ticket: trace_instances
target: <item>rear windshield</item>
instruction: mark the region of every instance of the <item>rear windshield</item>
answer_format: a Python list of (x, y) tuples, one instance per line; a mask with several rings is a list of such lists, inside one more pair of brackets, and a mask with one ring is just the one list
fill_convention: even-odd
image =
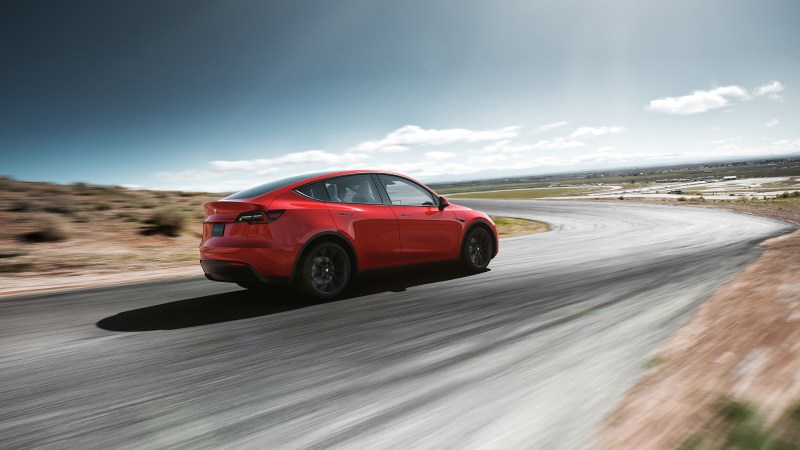
[(296, 176), (274, 181), (241, 191), (224, 198), (223, 200), (242, 199), (257, 197), (294, 183), (323, 174), (328, 172), (324, 172), (320, 173), (306, 174)]

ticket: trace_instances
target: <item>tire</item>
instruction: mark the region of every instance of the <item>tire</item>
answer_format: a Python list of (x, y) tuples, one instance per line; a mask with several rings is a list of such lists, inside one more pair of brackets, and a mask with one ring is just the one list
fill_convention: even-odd
[(343, 292), (351, 278), (351, 262), (348, 254), (344, 248), (338, 244), (331, 242), (323, 242), (312, 247), (304, 256), (301, 266), (300, 282), (304, 291), (312, 297), (325, 300), (334, 298)]
[(471, 272), (480, 272), (486, 269), (492, 257), (494, 243), (492, 233), (482, 227), (478, 226), (471, 229), (466, 236), (462, 245), (461, 258), (461, 262), (465, 269)]

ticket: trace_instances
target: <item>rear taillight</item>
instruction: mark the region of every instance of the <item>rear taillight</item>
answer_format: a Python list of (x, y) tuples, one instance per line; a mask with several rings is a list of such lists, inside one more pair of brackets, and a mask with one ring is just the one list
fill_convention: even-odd
[(252, 223), (261, 222), (265, 221), (263, 212), (259, 211), (254, 211), (256, 212), (251, 212), (243, 213), (238, 216), (236, 220), (238, 222), (243, 222)]
[(238, 216), (236, 220), (237, 222), (258, 223), (262, 223), (266, 220), (267, 223), (271, 223), (278, 219), (286, 210), (269, 210), (267, 211), (254, 211), (243, 213)]

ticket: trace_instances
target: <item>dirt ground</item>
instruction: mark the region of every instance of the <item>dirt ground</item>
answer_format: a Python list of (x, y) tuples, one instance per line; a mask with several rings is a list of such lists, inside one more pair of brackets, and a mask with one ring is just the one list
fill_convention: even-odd
[(719, 208), (741, 213), (764, 216), (791, 223), (800, 226), (800, 198), (795, 198), (745, 201), (710, 201), (686, 198), (682, 201), (675, 199), (653, 198), (640, 198), (621, 200), (617, 198), (592, 198), (591, 201), (617, 202), (627, 202), (648, 203), (679, 206), (686, 206), (710, 208)]
[[(730, 434), (742, 433), (741, 426), (720, 427), (718, 405), (724, 400), (737, 402), (753, 410), (758, 425), (748, 425), (764, 443), (777, 439), (767, 431), (780, 419), (796, 412), (800, 401), (800, 231), (769, 240), (762, 244), (767, 249), (756, 262), (714, 294), (687, 325), (674, 335), (651, 363), (640, 381), (624, 398), (589, 446), (593, 449), (611, 449), (731, 448)], [(800, 212), (796, 204), (765, 204), (714, 203), (694, 205), (702, 207), (719, 207), (745, 213), (764, 215), (800, 225)], [(777, 448), (750, 445), (744, 448)]]
[[(4, 232), (0, 237), (0, 297), (24, 293), (111, 284), (189, 274), (203, 275), (196, 267), (199, 258), (198, 249), (202, 233), (203, 203), (221, 197), (215, 194), (131, 190), (118, 187), (94, 186), (82, 184), (64, 185), (18, 181), (0, 177), (0, 220), (4, 225)], [(154, 220), (159, 213), (174, 222), (164, 223)], [(175, 225), (171, 229), (162, 225)]]

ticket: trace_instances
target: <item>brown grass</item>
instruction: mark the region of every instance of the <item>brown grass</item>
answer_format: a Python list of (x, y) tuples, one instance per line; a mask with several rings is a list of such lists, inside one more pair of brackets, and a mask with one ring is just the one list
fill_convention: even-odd
[(492, 219), (497, 227), (498, 233), (498, 237), (503, 238), (537, 233), (549, 231), (550, 227), (547, 223), (526, 219), (498, 216), (491, 216)]

